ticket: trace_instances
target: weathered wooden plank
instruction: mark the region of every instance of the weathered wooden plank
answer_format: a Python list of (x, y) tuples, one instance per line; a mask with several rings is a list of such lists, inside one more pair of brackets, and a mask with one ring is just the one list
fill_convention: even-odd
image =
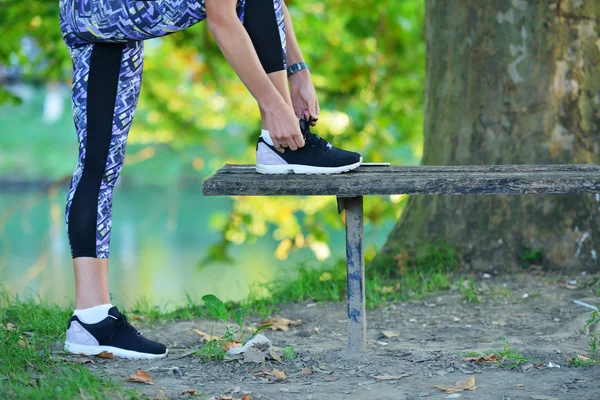
[(319, 195), (357, 196), (370, 195), (413, 194), (461, 195), (470, 194), (579, 194), (600, 192), (600, 165), (497, 165), (495, 166), (444, 166), (362, 167), (350, 173), (335, 175), (261, 175), (256, 173), (253, 166), (226, 166), (203, 183), (203, 193), (208, 196), (234, 196)]

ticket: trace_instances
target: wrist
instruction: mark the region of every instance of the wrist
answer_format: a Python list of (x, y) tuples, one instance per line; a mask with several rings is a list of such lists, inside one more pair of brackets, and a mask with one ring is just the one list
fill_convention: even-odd
[(295, 85), (301, 85), (307, 82), (307, 81), (311, 81), (311, 74), (309, 70), (308, 69), (304, 69), (292, 75), (288, 78), (290, 85), (294, 86)]
[(292, 64), (287, 67), (287, 72), (288, 78), (299, 73), (300, 72), (306, 70), (310, 69), (309, 68), (308, 64), (305, 62), (299, 62)]

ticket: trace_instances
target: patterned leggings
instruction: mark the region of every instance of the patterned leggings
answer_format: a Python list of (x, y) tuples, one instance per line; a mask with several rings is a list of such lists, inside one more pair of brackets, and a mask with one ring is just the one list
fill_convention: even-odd
[[(112, 220), (112, 199), (113, 189), (123, 164), (128, 133), (132, 123), (141, 87), (143, 64), (143, 41), (183, 30), (205, 19), (206, 15), (204, 0), (60, 0), (60, 28), (73, 60), (72, 103), (73, 115), (79, 142), (79, 158), (67, 197), (66, 214), (67, 229), (73, 257), (108, 258)], [(285, 27), (281, 0), (238, 0), (237, 15), (244, 24), (264, 68), (267, 73), (285, 69)]]

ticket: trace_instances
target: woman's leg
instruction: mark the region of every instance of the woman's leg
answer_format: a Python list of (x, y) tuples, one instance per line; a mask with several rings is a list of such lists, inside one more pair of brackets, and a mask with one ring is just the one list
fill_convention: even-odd
[(74, 67), (72, 100), (73, 112), (79, 143), (79, 158), (67, 199), (66, 218), (69, 239), (73, 256), (76, 281), (76, 309), (82, 309), (110, 303), (108, 287), (108, 261), (112, 220), (112, 199), (113, 189), (123, 164), (127, 137), (133, 119), (141, 85), (143, 58), (143, 42), (131, 42), (122, 44), (110, 43), (91, 44), (71, 49)]

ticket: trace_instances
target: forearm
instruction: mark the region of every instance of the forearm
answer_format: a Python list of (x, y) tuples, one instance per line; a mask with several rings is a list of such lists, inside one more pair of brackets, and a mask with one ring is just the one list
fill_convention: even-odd
[(284, 3), (283, 8), (286, 31), (287, 51), (287, 62), (288, 66), (299, 62), (303, 62), (304, 60), (303, 56), (298, 43), (293, 27), (291, 17), (288, 10), (286, 5)]
[(209, 28), (225, 57), (236, 73), (259, 104), (264, 109), (268, 109), (271, 105), (284, 100), (274, 86), (263, 69), (257, 54), (254, 48), (250, 38), (242, 24), (233, 12), (231, 17), (221, 18), (216, 22), (209, 20)]

